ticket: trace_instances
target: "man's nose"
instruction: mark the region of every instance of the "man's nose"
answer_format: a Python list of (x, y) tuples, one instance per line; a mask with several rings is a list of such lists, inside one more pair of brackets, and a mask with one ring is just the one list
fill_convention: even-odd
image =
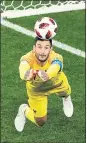
[(45, 53), (45, 49), (43, 47), (41, 50), (41, 53)]

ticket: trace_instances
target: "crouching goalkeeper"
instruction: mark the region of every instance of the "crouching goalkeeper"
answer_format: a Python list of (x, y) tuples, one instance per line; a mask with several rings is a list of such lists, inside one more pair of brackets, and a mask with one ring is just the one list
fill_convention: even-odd
[(47, 107), (48, 101), (47, 99), (50, 94), (54, 93), (58, 96), (60, 96), (62, 97), (63, 105), (63, 109), (64, 113), (67, 117), (71, 117), (73, 114), (73, 105), (72, 103), (70, 93), (71, 95), (71, 88), (69, 84), (66, 76), (62, 70), (63, 70), (63, 59), (61, 55), (57, 53), (55, 53), (52, 49), (52, 39), (48, 40), (43, 40), (36, 37), (35, 39), (35, 43), (33, 47), (33, 50), (21, 57), (19, 68), (20, 78), (26, 82), (26, 86), (28, 98), (28, 104), (24, 104), (20, 105), (17, 116), (16, 117), (14, 122), (15, 126), (15, 127), (19, 132), (23, 131), (26, 120), (26, 118), (28, 119), (38, 126), (43, 126), (44, 124), (47, 120)]

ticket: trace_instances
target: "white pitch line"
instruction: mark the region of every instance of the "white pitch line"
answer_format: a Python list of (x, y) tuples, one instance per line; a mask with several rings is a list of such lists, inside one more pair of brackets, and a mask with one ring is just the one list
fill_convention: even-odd
[[(32, 31), (22, 27), (16, 24), (14, 24), (6, 20), (2, 19), (1, 18), (1, 23), (2, 25), (15, 30), (16, 31), (20, 32), (26, 35), (30, 36), (34, 38), (35, 37), (35, 33)], [(55, 40), (53, 40), (53, 45), (59, 48), (69, 52), (78, 56), (85, 58), (85, 52), (70, 46), (62, 43)]]

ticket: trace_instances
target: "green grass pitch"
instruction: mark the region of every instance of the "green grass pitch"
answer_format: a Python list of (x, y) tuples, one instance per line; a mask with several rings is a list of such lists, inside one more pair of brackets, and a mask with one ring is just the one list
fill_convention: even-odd
[[(85, 143), (85, 58), (79, 57), (70, 53), (54, 47), (54, 50), (62, 55), (64, 59), (64, 68), (63, 70), (67, 76), (70, 84), (72, 88), (72, 99), (74, 106), (74, 115), (70, 118), (65, 117), (62, 108), (62, 99), (55, 95), (49, 96), (48, 101), (49, 101), (48, 106), (48, 120), (46, 124), (42, 127), (38, 127), (31, 122), (27, 120), (25, 127), (23, 132), (19, 133), (16, 130), (14, 126), (14, 121), (19, 105), (23, 103), (27, 103), (27, 95), (26, 91), (25, 84), (19, 77), (19, 73), (18, 69), (21, 56), (31, 50), (35, 39), (32, 38), (17, 32), (11, 29), (1, 26), (1, 82), (1, 143), (42, 143)], [(34, 22), (39, 18), (43, 16), (47, 16), (51, 17), (55, 19), (59, 26), (59, 31), (57, 35), (54, 39), (79, 49), (85, 51), (85, 10), (80, 10), (82, 11), (77, 11), (62, 13), (34, 16), (12, 19), (8, 20), (31, 30), (33, 30)]]

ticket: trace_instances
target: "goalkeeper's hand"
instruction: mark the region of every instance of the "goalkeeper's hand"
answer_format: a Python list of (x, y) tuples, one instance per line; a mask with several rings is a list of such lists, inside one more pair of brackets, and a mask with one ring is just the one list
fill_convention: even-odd
[(25, 77), (25, 80), (31, 80), (36, 76), (37, 72), (36, 70), (30, 69), (26, 71), (25, 75), (24, 79)]
[(45, 81), (49, 80), (48, 74), (43, 70), (38, 70), (40, 71), (36, 70), (30, 69), (27, 71), (26, 70), (25, 76), (25, 80), (31, 80), (35, 77), (36, 77), (37, 74), (43, 81)]
[(50, 80), (49, 79), (48, 74), (43, 70), (39, 70), (38, 72), (38, 76), (44, 81)]

